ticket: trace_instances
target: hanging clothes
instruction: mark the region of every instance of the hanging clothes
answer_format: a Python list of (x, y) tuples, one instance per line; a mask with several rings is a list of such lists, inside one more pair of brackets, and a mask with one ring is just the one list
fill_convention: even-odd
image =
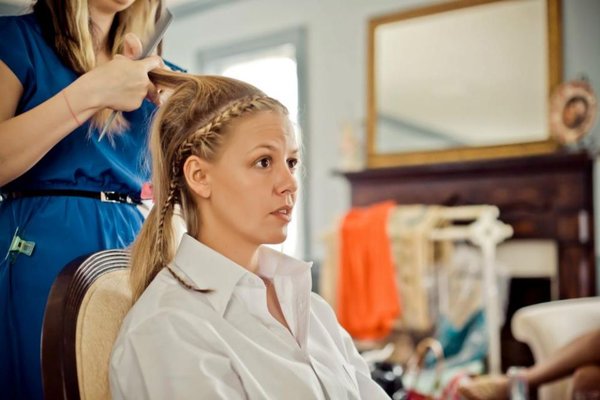
[(395, 207), (389, 215), (389, 232), (393, 256), (396, 268), (395, 275), (400, 294), (401, 301), (404, 305), (402, 317), (398, 324), (407, 329), (421, 331), (427, 331), (433, 327), (437, 310), (432, 307), (436, 290), (434, 277), (436, 265), (445, 265), (452, 251), (452, 243), (445, 241), (434, 242), (429, 238), (432, 230), (448, 224), (441, 216), (441, 206), (421, 205), (404, 205)]
[(397, 318), (400, 314), (401, 308), (395, 276), (395, 271), (387, 229), (389, 215), (396, 205), (391, 200), (364, 208), (356, 208), (349, 211), (343, 219), (340, 231), (340, 258), (338, 276), (337, 313), (340, 324), (356, 339), (380, 339), (386, 337), (391, 331)]

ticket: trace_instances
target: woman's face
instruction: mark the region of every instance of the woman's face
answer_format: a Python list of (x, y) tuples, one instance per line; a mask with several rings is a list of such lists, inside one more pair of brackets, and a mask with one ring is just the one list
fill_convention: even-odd
[(212, 240), (217, 239), (223, 243), (254, 245), (281, 243), (285, 240), (298, 188), (295, 172), (297, 167), (299, 150), (289, 118), (276, 112), (262, 111), (232, 121), (217, 160), (207, 167), (207, 178), (210, 189), (210, 196), (201, 203), (201, 238), (210, 236)]

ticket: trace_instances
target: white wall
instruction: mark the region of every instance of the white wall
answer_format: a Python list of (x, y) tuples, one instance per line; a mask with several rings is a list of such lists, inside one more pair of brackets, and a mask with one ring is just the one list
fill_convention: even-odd
[(349, 190), (344, 179), (333, 175), (333, 170), (340, 167), (339, 146), (342, 124), (348, 121), (360, 127), (365, 116), (367, 20), (372, 16), (379, 15), (413, 4), (428, 4), (421, 1), (373, 0), (247, 0), (232, 3), (174, 21), (165, 40), (165, 57), (185, 67), (193, 68), (197, 51), (251, 39), (297, 27), (304, 27), (306, 31), (307, 93), (307, 104), (309, 116), (309, 126), (305, 128), (310, 148), (305, 149), (305, 157), (309, 158), (308, 186), (303, 190), (309, 191), (310, 235), (312, 240), (310, 257), (320, 259), (323, 253), (319, 237), (349, 206)]
[[(196, 54), (199, 50), (228, 45), (296, 27), (305, 27), (307, 34), (307, 62), (309, 125), (304, 132), (309, 135), (309, 147), (306, 153), (310, 167), (308, 188), (310, 199), (309, 207), (312, 244), (312, 257), (318, 259), (324, 254), (318, 237), (349, 207), (349, 189), (344, 179), (333, 175), (333, 171), (341, 166), (339, 144), (343, 122), (349, 122), (360, 128), (366, 112), (366, 57), (367, 23), (371, 17), (402, 9), (431, 4), (433, 1), (419, 0), (247, 0), (231, 3), (176, 20), (167, 35), (165, 56), (170, 60), (188, 68), (193, 68)], [(564, 0), (564, 15), (565, 79), (576, 78), (581, 73), (586, 73), (594, 85), (596, 92), (600, 92), (600, 47), (597, 43), (600, 38), (600, 0)], [(600, 139), (600, 130), (597, 125), (593, 133)], [(600, 227), (596, 231), (600, 237)]]
[[(600, 96), (600, 44), (600, 0), (563, 0), (563, 29), (564, 47), (563, 51), (564, 65), (564, 79), (577, 79), (581, 74), (587, 75), (597, 96)], [(595, 199), (595, 224), (596, 254), (600, 254), (600, 165), (597, 160), (595, 171), (594, 195)], [(595, 150), (600, 150), (600, 121), (597, 121), (589, 137), (594, 143)], [(600, 258), (597, 256), (597, 290), (600, 291)]]

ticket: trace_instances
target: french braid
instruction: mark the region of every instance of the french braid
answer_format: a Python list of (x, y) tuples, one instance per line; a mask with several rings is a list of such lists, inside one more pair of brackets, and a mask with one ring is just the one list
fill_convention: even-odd
[(212, 146), (211, 140), (223, 126), (223, 125), (247, 112), (263, 108), (276, 106), (283, 107), (278, 101), (269, 97), (262, 95), (257, 95), (237, 100), (231, 103), (219, 114), (214, 119), (210, 121), (187, 138), (180, 146), (174, 159), (172, 172), (174, 180), (180, 176), (182, 169), (182, 163), (197, 149), (202, 153), (206, 148)]
[[(175, 204), (177, 188), (177, 184), (172, 179), (169, 189), (168, 195), (163, 204), (160, 210), (156, 241), (158, 246), (159, 254), (161, 255), (165, 254), (165, 245), (164, 224), (167, 213), (172, 213)], [(166, 260), (161, 259), (160, 261), (164, 264)]]
[(166, 265), (167, 270), (168, 270), (173, 277), (183, 286), (187, 289), (189, 290), (198, 292), (203, 293), (211, 293), (215, 291), (211, 289), (201, 289), (199, 288), (191, 282), (188, 281), (184, 278), (172, 268), (168, 265)]

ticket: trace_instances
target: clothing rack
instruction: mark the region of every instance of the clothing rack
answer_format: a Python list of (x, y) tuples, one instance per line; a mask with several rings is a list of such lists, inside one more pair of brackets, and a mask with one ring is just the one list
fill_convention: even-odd
[(485, 296), (484, 300), (486, 317), (486, 327), (489, 343), (488, 370), (491, 374), (501, 374), (500, 335), (498, 297), (498, 290), (494, 268), (495, 268), (496, 251), (497, 245), (513, 235), (513, 228), (499, 220), (499, 210), (496, 206), (483, 205), (473, 206), (445, 207), (439, 210), (440, 220), (446, 222), (463, 221), (472, 221), (469, 225), (449, 226), (432, 229), (429, 234), (429, 238), (434, 241), (461, 240), (467, 240), (481, 249), (483, 260), (483, 284)]
[[(496, 246), (513, 235), (513, 228), (499, 220), (499, 210), (496, 206), (482, 205), (446, 207), (441, 206), (410, 205), (401, 207), (405, 209), (413, 207), (412, 211), (398, 217), (391, 215), (388, 224), (388, 231), (392, 247), (399, 245), (402, 251), (402, 239), (410, 235), (416, 235), (427, 242), (460, 241), (468, 241), (480, 249), (483, 261), (482, 268), (484, 299), (484, 306), (486, 314), (486, 331), (489, 343), (488, 369), (492, 373), (500, 373), (500, 339), (498, 290), (495, 275)], [(322, 237), (329, 249), (327, 257), (321, 269), (320, 293), (334, 308), (336, 307), (335, 284), (337, 277), (337, 255), (339, 251), (338, 234), (337, 230), (330, 230)], [(421, 270), (410, 270), (398, 275), (414, 274), (410, 280), (422, 292), (424, 286)], [(425, 321), (420, 319), (411, 321), (413, 329), (428, 329)], [(427, 256), (420, 252), (412, 254), (419, 259), (418, 265), (424, 265), (429, 262)], [(429, 312), (417, 306), (420, 302), (410, 304), (423, 312)], [(458, 226), (452, 222), (461, 222)], [(415, 293), (410, 291), (409, 297)]]

